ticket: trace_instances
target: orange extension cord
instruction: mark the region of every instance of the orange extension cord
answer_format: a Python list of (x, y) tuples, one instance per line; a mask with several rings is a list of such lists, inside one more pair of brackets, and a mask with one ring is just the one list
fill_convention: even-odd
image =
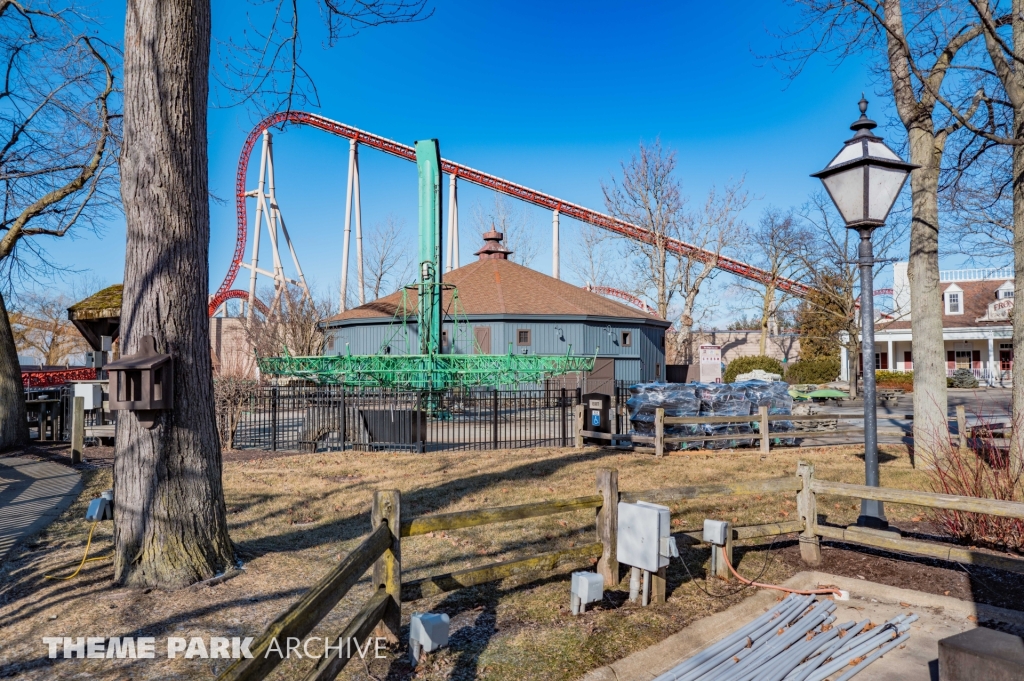
[(761, 583), (748, 580), (740, 575), (734, 568), (729, 559), (725, 546), (721, 546), (723, 560), (735, 577), (744, 584), (757, 587), (776, 590), (799, 595), (818, 595), (831, 594), (839, 597), (843, 596), (842, 590), (835, 588), (831, 588), (812, 590), (798, 590), (776, 585)]

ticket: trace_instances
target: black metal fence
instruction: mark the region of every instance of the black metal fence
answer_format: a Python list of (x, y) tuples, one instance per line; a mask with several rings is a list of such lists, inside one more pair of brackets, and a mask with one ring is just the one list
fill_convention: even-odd
[[(574, 441), (574, 415), (581, 396), (580, 388), (536, 389), (467, 388), (420, 392), (379, 389), (344, 389), (339, 386), (259, 386), (233, 404), (218, 404), (218, 420), (224, 445), (230, 441), (232, 448), (280, 451), (394, 450), (429, 451), (514, 448), (540, 446), (571, 446)], [(624, 403), (629, 392), (617, 388), (612, 405)], [(624, 425), (619, 416), (618, 429)]]

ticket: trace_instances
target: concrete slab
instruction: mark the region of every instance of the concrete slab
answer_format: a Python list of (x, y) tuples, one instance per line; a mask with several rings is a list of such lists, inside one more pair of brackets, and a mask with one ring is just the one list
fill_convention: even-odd
[(73, 469), (51, 462), (19, 457), (2, 457), (0, 461), (0, 562), (4, 561), (11, 550), (17, 542), (40, 531), (59, 516), (76, 499), (82, 488), (81, 475)]
[[(902, 613), (916, 613), (921, 618), (911, 626), (911, 634), (905, 648), (893, 650), (869, 666), (857, 679), (880, 681), (930, 681), (938, 678), (938, 641), (987, 623), (996, 623), (1024, 631), (1024, 612), (1013, 611), (831, 574), (809, 571), (799, 573), (783, 584), (789, 588), (808, 589), (823, 585), (833, 585), (851, 592), (851, 601), (837, 603), (837, 622), (868, 619), (878, 624)], [(699, 621), (656, 645), (587, 674), (582, 681), (650, 681), (688, 657), (766, 611), (781, 596), (779, 592), (762, 590), (727, 610)]]

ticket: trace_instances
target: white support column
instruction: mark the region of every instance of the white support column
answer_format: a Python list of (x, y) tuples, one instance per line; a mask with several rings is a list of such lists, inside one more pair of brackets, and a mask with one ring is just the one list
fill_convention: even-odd
[(559, 211), (554, 209), (552, 219), (552, 236), (553, 240), (552, 245), (552, 255), (553, 259), (552, 268), (552, 276), (556, 279), (560, 279), (560, 265), (559, 242)]
[(995, 347), (994, 338), (991, 337), (987, 339), (989, 366), (988, 386), (994, 386), (998, 368), (997, 359), (995, 355)]
[(355, 177), (354, 171), (356, 148), (356, 140), (350, 140), (350, 148), (348, 170), (348, 178), (343, 239), (343, 250), (341, 268), (340, 299), (340, 312), (346, 311), (346, 299), (348, 279), (348, 272), (349, 250), (351, 227), (351, 215), (353, 192), (353, 185)]
[(363, 257), (362, 233), (361, 220), (361, 196), (357, 145), (355, 145), (353, 157), (354, 185), (353, 190), (354, 198), (354, 202), (353, 206), (355, 214), (358, 288), (358, 298), (360, 305), (365, 304), (364, 266)]
[(448, 242), (445, 272), (459, 268), (458, 204), (457, 201), (457, 177), (453, 174), (449, 176), (449, 208), (448, 231)]
[(268, 151), (270, 135), (269, 131), (264, 130), (260, 164), (259, 180), (256, 192), (257, 203), (253, 229), (253, 246), (251, 262), (250, 282), (246, 308), (246, 319), (251, 319), (254, 306), (257, 273), (264, 204), (261, 198), (264, 194)]
[(841, 374), (840, 379), (845, 382), (849, 382), (849, 371), (848, 350), (845, 346), (841, 346)]
[(888, 351), (888, 362), (887, 369), (891, 371), (895, 370), (896, 364), (895, 366), (894, 346), (893, 341), (890, 336), (887, 343)]

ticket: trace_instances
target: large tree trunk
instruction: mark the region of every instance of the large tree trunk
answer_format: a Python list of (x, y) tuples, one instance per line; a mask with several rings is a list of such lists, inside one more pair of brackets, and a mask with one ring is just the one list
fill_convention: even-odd
[[(1014, 305), (1012, 312), (1012, 346), (1014, 359), (1011, 369), (1012, 391), (1012, 421), (1010, 449), (1011, 471), (1020, 470), (1024, 463), (1024, 331), (1024, 299), (1022, 302)], [(1015, 291), (1024, 291), (1024, 146), (1016, 145), (1013, 149), (1013, 208), (1014, 228), (1013, 239), (1014, 261), (1014, 281)], [(1017, 111), (1015, 118), (1015, 130), (1017, 138), (1024, 140), (1024, 111)]]
[(115, 581), (126, 584), (172, 588), (187, 585), (223, 570), (233, 558), (222, 488), (220, 446), (215, 421), (207, 303), (209, 227), (207, 161), (207, 111), (210, 26), (209, 0), (187, 3), (129, 0), (126, 21), (124, 69), (124, 142), (121, 163), (121, 192), (128, 226), (121, 334), (124, 356), (138, 351), (143, 335), (155, 336), (158, 351), (170, 353), (174, 361), (174, 407), (160, 416), (152, 430), (142, 426), (133, 412), (120, 412), (114, 472), (115, 498)]
[(29, 439), (25, 401), (25, 396), (15, 342), (3, 296), (0, 293), (0, 451), (26, 445)]
[[(913, 357), (914, 465), (931, 467), (948, 442), (946, 370), (943, 336), (943, 308), (939, 274), (938, 251), (939, 232), (937, 197), (941, 148), (937, 149), (938, 142), (929, 131), (911, 127), (909, 134), (911, 162), (922, 166), (911, 173), (912, 211), (909, 260), (909, 274), (911, 298), (912, 351)], [(873, 358), (865, 358), (865, 367), (873, 365)]]

